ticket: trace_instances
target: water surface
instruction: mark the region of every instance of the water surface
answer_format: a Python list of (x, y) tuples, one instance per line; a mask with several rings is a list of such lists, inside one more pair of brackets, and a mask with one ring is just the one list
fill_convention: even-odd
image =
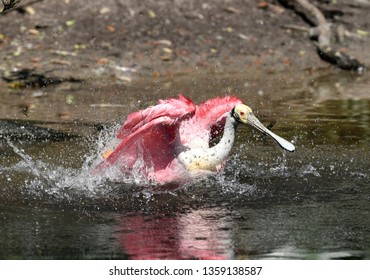
[[(7, 259), (258, 259), (370, 259), (370, 151), (370, 74), (360, 76), (343, 72), (325, 71), (319, 75), (312, 76), (308, 73), (256, 73), (247, 77), (245, 73), (199, 74), (157, 78), (135, 76), (132, 83), (113, 89), (106, 80), (102, 86), (93, 90), (87, 85), (75, 85), (71, 88), (42, 89), (48, 93), (44, 98), (36, 98), (33, 89), (23, 91), (22, 98), (37, 103), (36, 112), (28, 117), (21, 115), (13, 93), (7, 93), (2, 102), (2, 118), (31, 120), (35, 124), (74, 133), (77, 137), (54, 141), (2, 138), (0, 144), (0, 258)], [(293, 141), (297, 148), (295, 154), (282, 151), (272, 140), (264, 138), (249, 127), (240, 127), (233, 152), (224, 173), (188, 184), (183, 189), (165, 193), (153, 193), (135, 185), (135, 179), (110, 182), (92, 176), (89, 167), (104, 142), (114, 136), (113, 132), (129, 113), (155, 103), (158, 99), (172, 96), (182, 92), (197, 102), (232, 92), (255, 110), (256, 115), (266, 124), (276, 119), (273, 131), (285, 138)], [(71, 93), (75, 98), (73, 104), (60, 106)], [(71, 118), (61, 121), (58, 109)]]

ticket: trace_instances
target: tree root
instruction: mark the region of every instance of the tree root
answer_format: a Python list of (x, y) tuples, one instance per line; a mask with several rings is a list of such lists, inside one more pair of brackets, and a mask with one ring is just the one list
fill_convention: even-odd
[(332, 30), (331, 25), (326, 19), (322, 12), (314, 5), (307, 0), (279, 0), (281, 4), (293, 10), (298, 14), (306, 21), (314, 27), (309, 30), (310, 37), (316, 41), (317, 52), (322, 59), (342, 69), (356, 71), (359, 73), (366, 71), (366, 66), (358, 61), (358, 60), (342, 52), (331, 47)]

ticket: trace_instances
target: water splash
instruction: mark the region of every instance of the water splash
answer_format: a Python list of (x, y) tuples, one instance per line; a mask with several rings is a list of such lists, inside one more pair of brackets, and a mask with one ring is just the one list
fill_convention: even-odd
[[(74, 201), (78, 201), (81, 197), (94, 199), (99, 198), (104, 198), (108, 199), (114, 197), (118, 188), (129, 188), (137, 185), (151, 186), (152, 183), (143, 175), (143, 170), (150, 172), (150, 166), (145, 165), (143, 160), (138, 160), (131, 173), (123, 173), (118, 167), (114, 166), (108, 168), (101, 173), (94, 172), (95, 168), (102, 162), (104, 152), (115, 147), (119, 141), (115, 136), (120, 125), (115, 125), (102, 130), (98, 136), (87, 139), (78, 145), (89, 145), (89, 152), (80, 158), (81, 166), (76, 168), (67, 167), (53, 163), (48, 159), (37, 159), (30, 155), (26, 150), (22, 148), (22, 144), (8, 139), (5, 142), (20, 159), (15, 163), (9, 166), (0, 166), (0, 175), (4, 174), (7, 182), (12, 184), (7, 188), (8, 193), (14, 193), (15, 190), (20, 191), (26, 198), (30, 195), (41, 198)], [(144, 196), (149, 196), (143, 188), (139, 188), (130, 194), (136, 195), (135, 192), (143, 192)]]
[(78, 169), (71, 168), (55, 165), (51, 163), (34, 159), (26, 153), (24, 149), (20, 148), (10, 140), (7, 140), (7, 144), (13, 149), (14, 153), (22, 159), (19, 162), (12, 166), (6, 168), (8, 174), (13, 174), (17, 176), (21, 175), (25, 179), (24, 183), (28, 193), (38, 196), (48, 195), (55, 198), (68, 198), (70, 194), (77, 190), (82, 193), (92, 195), (97, 191), (100, 190), (101, 183), (103, 182), (102, 178), (91, 176), (89, 165), (89, 160), (85, 161), (84, 165)]
[[(80, 158), (81, 163), (80, 167), (71, 168), (52, 163), (45, 159), (38, 160), (29, 155), (18, 143), (7, 140), (7, 144), (21, 160), (12, 166), (0, 168), (0, 172), (7, 173), (7, 180), (18, 177), (16, 184), (22, 184), (25, 196), (29, 194), (39, 197), (47, 197), (71, 201), (78, 201), (82, 197), (96, 199), (110, 199), (124, 195), (134, 197), (140, 196), (150, 200), (153, 193), (164, 192), (157, 188), (153, 182), (144, 175), (153, 172), (153, 167), (145, 163), (143, 159), (138, 160), (130, 172), (123, 173), (121, 169), (115, 165), (105, 168), (103, 172), (95, 173), (93, 172), (103, 160), (102, 155), (108, 150), (113, 150), (120, 141), (115, 136), (121, 125), (117, 124), (102, 130), (97, 136), (89, 138), (79, 144), (80, 146), (88, 144), (88, 153)], [(243, 160), (241, 152), (234, 154), (227, 164), (224, 172), (203, 179), (190, 182), (182, 188), (201, 185), (207, 187), (202, 189), (218, 188), (218, 194), (232, 195), (250, 197), (261, 194), (258, 185), (262, 178), (281, 177), (285, 178), (291, 176), (285, 154), (274, 159), (273, 163), (260, 160)], [(19, 178), (23, 178), (24, 182), (19, 182)], [(123, 188), (127, 191), (122, 192)]]
[(310, 164), (303, 166), (299, 171), (299, 176), (303, 177), (307, 175), (307, 174), (311, 174), (315, 176), (316, 177), (321, 177), (320, 173), (317, 170), (312, 164)]

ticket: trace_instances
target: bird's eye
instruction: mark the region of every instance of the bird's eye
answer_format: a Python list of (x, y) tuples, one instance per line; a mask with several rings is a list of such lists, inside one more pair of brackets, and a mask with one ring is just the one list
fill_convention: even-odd
[(244, 116), (245, 114), (245, 112), (241, 111), (240, 114), (240, 116)]

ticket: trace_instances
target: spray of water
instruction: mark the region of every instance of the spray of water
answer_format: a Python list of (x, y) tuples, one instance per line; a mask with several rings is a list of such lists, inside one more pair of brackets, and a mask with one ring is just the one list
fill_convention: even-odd
[[(127, 188), (137, 186), (149, 186), (152, 184), (143, 174), (151, 171), (149, 166), (144, 164), (144, 160), (138, 160), (130, 173), (122, 173), (122, 170), (116, 166), (112, 166), (104, 170), (104, 172), (94, 172), (95, 168), (102, 162), (104, 151), (111, 150), (119, 143), (115, 135), (120, 126), (116, 125), (102, 130), (98, 136), (88, 139), (89, 151), (81, 160), (82, 164), (79, 168), (72, 168), (54, 164), (44, 159), (40, 160), (34, 158), (28, 154), (26, 149), (21, 148), (21, 143), (7, 139), (7, 144), (20, 159), (18, 162), (10, 166), (0, 166), (0, 174), (5, 174), (6, 180), (10, 183), (19, 184), (19, 178), (23, 178), (22, 192), (27, 195), (29, 194), (40, 197), (47, 196), (59, 199), (75, 200), (80, 197), (99, 198), (108, 198), (113, 195), (117, 188)], [(143, 187), (134, 190), (133, 194), (138, 191), (144, 193), (147, 197), (147, 191), (143, 191)]]
[[(87, 140), (90, 152), (81, 159), (82, 165), (78, 168), (71, 168), (54, 164), (45, 160), (37, 160), (33, 158), (16, 142), (7, 140), (8, 145), (21, 160), (12, 166), (8, 167), (1, 167), (0, 172), (8, 174), (14, 173), (17, 177), (21, 172), (24, 179), (24, 188), (27, 192), (37, 196), (45, 195), (59, 199), (75, 200), (81, 197), (100, 198), (107, 198), (117, 196), (117, 190), (130, 188), (135, 190), (130, 194), (135, 196), (139, 193), (150, 199), (150, 194), (159, 191), (145, 175), (152, 172), (152, 166), (139, 159), (129, 173), (123, 173), (119, 167), (115, 166), (108, 167), (102, 172), (92, 172), (103, 160), (102, 155), (108, 150), (112, 150), (117, 145), (119, 140), (115, 137), (120, 125), (116, 125), (102, 130), (99, 135)], [(284, 154), (272, 164), (261, 161), (252, 165), (241, 157), (242, 152), (236, 152), (229, 161), (224, 172), (220, 174), (213, 175), (207, 178), (192, 182), (182, 187), (201, 186), (211, 189), (218, 188), (222, 193), (252, 196), (259, 190), (254, 178), (263, 177), (286, 177), (290, 175), (286, 158)], [(245, 147), (239, 147), (242, 151)]]

